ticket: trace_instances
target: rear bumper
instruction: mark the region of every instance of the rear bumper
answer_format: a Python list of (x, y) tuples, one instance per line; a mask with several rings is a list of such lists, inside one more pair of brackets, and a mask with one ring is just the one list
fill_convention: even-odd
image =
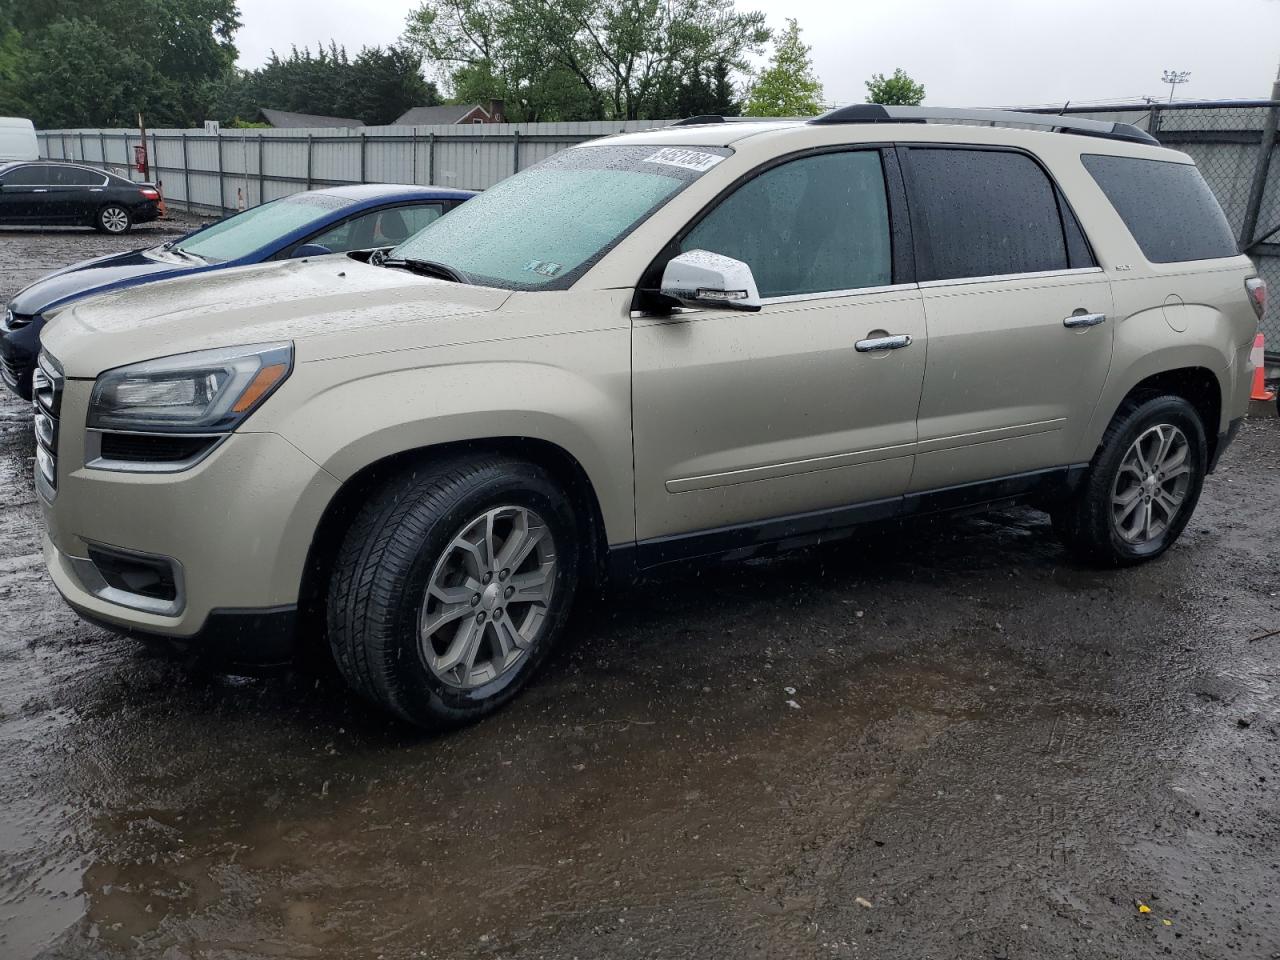
[(147, 201), (135, 207), (131, 210), (131, 216), (134, 223), (143, 223), (156, 220), (159, 216), (159, 210), (158, 203), (154, 201)]

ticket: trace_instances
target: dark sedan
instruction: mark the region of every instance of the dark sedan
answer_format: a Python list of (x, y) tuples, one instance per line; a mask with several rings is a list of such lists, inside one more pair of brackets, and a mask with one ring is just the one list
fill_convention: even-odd
[(107, 233), (120, 234), (128, 232), (134, 224), (155, 220), (159, 214), (160, 193), (153, 184), (138, 183), (92, 167), (57, 162), (7, 163), (0, 167), (0, 223), (28, 225), (86, 225)]
[(39, 337), (48, 313), (82, 297), (199, 272), (301, 256), (371, 250), (395, 246), (473, 195), (473, 191), (402, 185), (355, 185), (299, 193), (246, 210), (156, 247), (81, 262), (36, 281), (14, 296), (0, 320), (0, 379), (23, 399), (30, 399), (32, 373), (39, 350)]

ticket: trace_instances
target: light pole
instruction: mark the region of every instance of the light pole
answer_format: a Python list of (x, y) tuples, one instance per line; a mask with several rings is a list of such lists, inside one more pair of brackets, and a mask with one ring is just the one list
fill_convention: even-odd
[(1169, 103), (1173, 101), (1174, 95), (1177, 85), (1185, 83), (1189, 81), (1190, 71), (1186, 71), (1164, 70), (1162, 76), (1162, 81), (1170, 85)]

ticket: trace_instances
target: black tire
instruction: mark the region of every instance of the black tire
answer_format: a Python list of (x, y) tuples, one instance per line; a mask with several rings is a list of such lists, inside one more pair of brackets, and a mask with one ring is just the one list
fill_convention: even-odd
[[(1127, 399), (1110, 424), (1092, 461), (1086, 478), (1070, 500), (1051, 510), (1054, 530), (1069, 549), (1084, 561), (1103, 566), (1124, 566), (1155, 559), (1175, 543), (1195, 510), (1203, 486), (1208, 456), (1205, 428), (1195, 408), (1183, 398), (1174, 395), (1146, 394)], [(1189, 480), (1178, 511), (1159, 534), (1141, 542), (1131, 543), (1120, 534), (1112, 515), (1112, 498), (1122, 463), (1137, 439), (1157, 425), (1172, 425), (1181, 430), (1187, 441), (1187, 463), (1190, 468)]]
[[(481, 719), (513, 698), (543, 662), (563, 628), (572, 605), (580, 563), (579, 524), (569, 500), (544, 469), (533, 464), (504, 456), (480, 454), (456, 457), (396, 476), (382, 486), (354, 518), (336, 560), (326, 601), (329, 642), (339, 671), (354, 690), (409, 722), (428, 729), (451, 728)], [(508, 670), (485, 684), (467, 689), (447, 683), (432, 670), (419, 643), (419, 616), (423, 613), (428, 580), (455, 537), (480, 513), (508, 504), (537, 512), (549, 532), (556, 560), (553, 590), (535, 641)]]
[(99, 232), (114, 235), (124, 235), (130, 232), (133, 226), (133, 218), (128, 208), (118, 204), (109, 203), (100, 208), (94, 219), (93, 226)]

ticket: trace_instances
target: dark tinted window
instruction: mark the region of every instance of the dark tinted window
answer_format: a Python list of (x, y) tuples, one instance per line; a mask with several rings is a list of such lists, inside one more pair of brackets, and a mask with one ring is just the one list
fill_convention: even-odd
[(52, 172), (47, 165), (39, 164), (20, 167), (4, 176), (4, 184), (17, 186), (26, 185), (48, 186), (52, 183)]
[(1035, 161), (1023, 154), (988, 150), (912, 149), (909, 153), (911, 219), (918, 251), (917, 266), (920, 281), (1002, 275), (1063, 269), (1069, 267), (1066, 242), (1055, 187)]
[(1079, 222), (1061, 192), (1057, 190), (1057, 198), (1066, 240), (1069, 266), (1073, 268), (1091, 267), (1097, 265)]
[(1233, 256), (1238, 253), (1238, 246), (1226, 218), (1195, 165), (1163, 161), (1100, 155), (1084, 155), (1082, 161), (1122, 218), (1147, 259), (1157, 263), (1198, 260)]
[(683, 239), (681, 251), (704, 249), (740, 260), (750, 265), (762, 298), (843, 290), (891, 284), (892, 278), (889, 218), (881, 159), (877, 150), (819, 154), (785, 163), (749, 180), (721, 203)]
[(79, 186), (102, 186), (105, 176), (83, 168), (71, 167), (54, 167), (55, 183), (60, 185)]

